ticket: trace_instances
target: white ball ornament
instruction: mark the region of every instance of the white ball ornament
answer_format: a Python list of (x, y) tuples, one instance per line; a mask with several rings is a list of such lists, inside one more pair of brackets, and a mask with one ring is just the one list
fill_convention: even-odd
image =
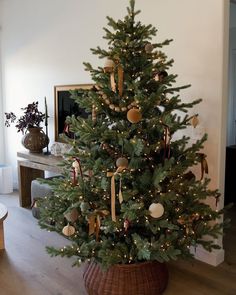
[(113, 60), (107, 59), (105, 62), (104, 67), (104, 71), (105, 73), (109, 73), (113, 72), (115, 65), (114, 61)]
[(78, 161), (75, 160), (72, 164), (72, 167), (77, 170), (78, 168), (79, 170), (79, 165)]
[(67, 225), (62, 229), (62, 233), (66, 236), (72, 236), (75, 232), (75, 228), (72, 226), (68, 224), (69, 225)]
[(160, 203), (152, 203), (149, 207), (150, 216), (154, 218), (160, 218), (164, 213), (164, 208), (162, 204)]

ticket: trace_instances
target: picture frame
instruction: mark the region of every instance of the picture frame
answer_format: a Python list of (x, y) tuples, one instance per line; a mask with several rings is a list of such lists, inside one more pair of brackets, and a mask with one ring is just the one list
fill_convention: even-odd
[(62, 135), (66, 133), (64, 132), (65, 126), (65, 121), (67, 116), (70, 116), (74, 114), (74, 115), (79, 116), (86, 118), (87, 117), (87, 113), (85, 113), (84, 109), (80, 108), (78, 105), (71, 97), (70, 91), (73, 90), (85, 89), (90, 90), (93, 86), (93, 84), (78, 84), (74, 85), (58, 85), (54, 86), (54, 118), (55, 142), (63, 142)]

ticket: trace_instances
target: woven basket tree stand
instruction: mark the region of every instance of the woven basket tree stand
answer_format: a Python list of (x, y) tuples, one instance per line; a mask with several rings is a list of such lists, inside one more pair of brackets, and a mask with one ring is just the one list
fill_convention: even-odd
[(109, 268), (108, 271), (102, 271), (100, 267), (96, 262), (92, 262), (88, 264), (85, 270), (83, 275), (86, 289), (89, 295), (157, 295), (162, 294), (166, 287), (168, 282), (168, 272), (166, 264), (155, 261), (146, 262), (126, 265), (115, 265)]

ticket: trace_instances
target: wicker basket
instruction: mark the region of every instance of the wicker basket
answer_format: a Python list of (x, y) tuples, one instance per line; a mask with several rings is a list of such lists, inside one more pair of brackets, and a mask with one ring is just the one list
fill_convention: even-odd
[(166, 264), (161, 263), (154, 261), (140, 263), (127, 265), (115, 265), (111, 267), (108, 271), (104, 272), (101, 269), (99, 265), (92, 261), (87, 267), (84, 272), (84, 276), (85, 286), (87, 291), (89, 295), (123, 295), (127, 294), (132, 295), (157, 295), (162, 294), (166, 287), (168, 282), (168, 272)]

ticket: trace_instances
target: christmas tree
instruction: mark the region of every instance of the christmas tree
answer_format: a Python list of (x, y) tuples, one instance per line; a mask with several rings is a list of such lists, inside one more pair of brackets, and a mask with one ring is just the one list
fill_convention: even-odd
[[(63, 178), (56, 178), (49, 182), (53, 190), (53, 197), (47, 197), (40, 202), (41, 215), (40, 226), (64, 234), (72, 242), (62, 249), (46, 248), (51, 255), (72, 256), (76, 257), (75, 264), (79, 265), (83, 262), (94, 259), (106, 269), (114, 264), (127, 264), (150, 260), (162, 262), (180, 257), (185, 258), (192, 256), (189, 248), (201, 245), (209, 251), (220, 247), (213, 242), (222, 232), (223, 223), (221, 219), (223, 211), (216, 211), (219, 195), (218, 190), (208, 190), (209, 180), (204, 174), (207, 170), (206, 155), (201, 151), (207, 138), (206, 134), (193, 144), (189, 144), (190, 137), (183, 135), (174, 140), (173, 136), (179, 131), (189, 128), (194, 128), (198, 121), (198, 115), (188, 115), (189, 110), (199, 103), (201, 99), (186, 103), (182, 102), (179, 94), (180, 90), (190, 86), (173, 87), (177, 76), (168, 73), (173, 64), (162, 51), (162, 47), (169, 44), (172, 40), (156, 43), (152, 41), (158, 31), (151, 25), (144, 25), (134, 19), (139, 12), (134, 9), (135, 0), (130, 0), (130, 5), (127, 9), (128, 13), (123, 20), (115, 21), (109, 16), (104, 38), (108, 41), (108, 50), (100, 48), (92, 49), (92, 53), (103, 59), (104, 67), (93, 68), (90, 63), (85, 63), (86, 70), (90, 72), (94, 83), (92, 89), (70, 92), (78, 105), (87, 111), (88, 119), (73, 116), (67, 119), (67, 124), (74, 137), (68, 140), (74, 148), (63, 162), (64, 172)], [(197, 164), (202, 171), (200, 179), (196, 177), (191, 168)], [(212, 209), (205, 201), (209, 198), (214, 198), (216, 206)]]

